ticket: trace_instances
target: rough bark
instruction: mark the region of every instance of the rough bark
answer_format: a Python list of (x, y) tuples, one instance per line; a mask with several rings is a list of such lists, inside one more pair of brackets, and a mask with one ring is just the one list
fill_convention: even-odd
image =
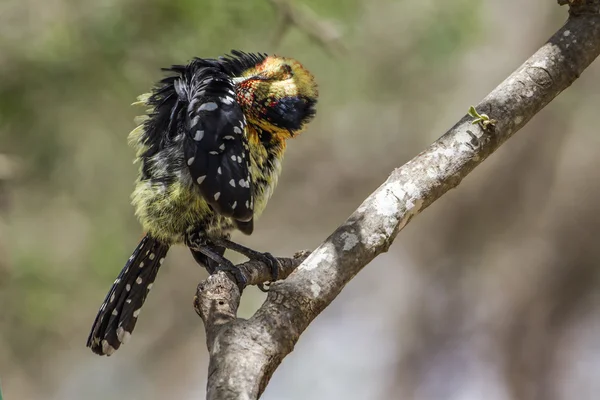
[[(235, 317), (241, 295), (230, 276), (220, 272), (210, 277), (198, 286), (195, 308), (205, 323), (210, 360), (207, 393), (208, 400), (249, 399), (259, 398), (282, 359), (292, 351), (301, 334), (321, 311), (330, 304), (348, 282), (375, 257), (389, 248), (396, 236), (410, 221), (450, 189), (454, 188), (474, 169), (559, 94), (571, 85), (600, 53), (600, 0), (558, 0), (558, 4), (570, 4), (569, 17), (566, 23), (530, 58), (476, 106), (476, 110), (494, 120), (493, 124), (472, 124), (473, 118), (466, 115), (439, 139), (409, 162), (393, 171), (387, 180), (360, 205), (358, 209), (309, 256), (300, 264), (305, 254), (291, 259), (282, 259), (281, 277), (291, 273), (286, 279), (273, 284), (265, 302), (253, 316), (246, 320)], [(269, 279), (268, 267), (258, 263), (260, 273), (250, 274), (250, 268), (243, 267), (253, 285)]]

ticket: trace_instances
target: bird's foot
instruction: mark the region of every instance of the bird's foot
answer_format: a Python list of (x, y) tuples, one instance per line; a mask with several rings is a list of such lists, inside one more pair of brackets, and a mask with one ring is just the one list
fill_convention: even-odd
[(234, 278), (239, 289), (241, 293), (247, 284), (247, 280), (243, 273), (230, 261), (223, 258), (224, 259), (219, 261), (219, 265), (215, 268), (213, 273), (220, 271), (232, 274)]
[(208, 242), (206, 239), (192, 233), (186, 239), (186, 244), (190, 249), (195, 260), (200, 264), (205, 266), (207, 270), (211, 275), (219, 271), (230, 273), (234, 278), (241, 292), (247, 286), (247, 280), (243, 273), (233, 263), (223, 256), (225, 249), (224, 247), (220, 247), (211, 242)]
[[(277, 280), (279, 275), (280, 263), (278, 259), (270, 253), (266, 252), (260, 252), (249, 248), (226, 239), (220, 239), (213, 241), (218, 245), (246, 256), (249, 260), (253, 260), (261, 262), (269, 266), (271, 273), (271, 283)], [(268, 285), (262, 284), (263, 283), (257, 285), (261, 291), (268, 292)]]
[(264, 292), (268, 292), (270, 284), (278, 279), (280, 264), (279, 260), (270, 253), (268, 252), (260, 253), (262, 252), (255, 252), (253, 259), (259, 261), (260, 261), (269, 266), (271, 273), (272, 280), (270, 282), (262, 283), (258, 284), (257, 286), (260, 290)]

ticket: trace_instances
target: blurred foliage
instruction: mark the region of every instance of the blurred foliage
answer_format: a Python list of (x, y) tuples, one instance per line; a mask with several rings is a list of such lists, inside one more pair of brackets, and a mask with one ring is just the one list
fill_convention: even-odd
[[(69, 317), (72, 302), (93, 288), (97, 295), (89, 301), (101, 301), (98, 294), (105, 289), (126, 258), (138, 228), (128, 204), (128, 197), (137, 168), (130, 164), (132, 155), (125, 142), (136, 112), (129, 104), (161, 77), (160, 67), (185, 62), (194, 56), (215, 57), (234, 49), (249, 51), (270, 51), (269, 38), (276, 20), (276, 12), (267, 1), (129, 0), (102, 2), (57, 0), (46, 3), (7, 1), (0, 8), (0, 137), (2, 151), (18, 157), (25, 167), (14, 194), (17, 202), (9, 214), (8, 246), (12, 274), (0, 294), (1, 300), (22, 299), (2, 315), (3, 339), (14, 354), (24, 361), (40, 356), (39, 351), (60, 338), (68, 327), (59, 325)], [(317, 13), (337, 18), (340, 23), (349, 25), (358, 12), (358, 3), (332, 0), (308, 3)], [(323, 53), (300, 33), (292, 31), (288, 36), (289, 47), (302, 47), (301, 53), (312, 53), (312, 59), (323, 58)]]
[[(128, 249), (126, 236), (136, 227), (129, 208), (123, 206), (136, 168), (127, 165), (127, 156), (131, 157), (125, 138), (136, 111), (128, 106), (138, 93), (146, 92), (160, 76), (159, 68), (200, 56), (215, 57), (236, 48), (252, 51), (271, 51), (269, 41), (276, 19), (276, 11), (265, 1), (233, 1), (223, 2), (188, 0), (122, 0), (99, 5), (93, 2), (55, 1), (53, 5), (61, 4), (59, 10), (33, 2), (26, 4), (13, 1), (3, 15), (9, 25), (12, 17), (27, 20), (27, 24), (19, 27), (18, 39), (0, 41), (4, 62), (0, 63), (0, 139), (5, 150), (20, 157), (27, 168), (21, 183), (21, 193), (36, 193), (17, 210), (35, 210), (44, 215), (52, 206), (48, 201), (56, 196), (83, 213), (90, 226), (84, 265), (65, 268), (76, 272), (77, 276), (61, 275), (53, 249), (43, 241), (38, 244), (35, 253), (19, 245), (19, 235), (13, 236), (12, 257), (15, 272), (10, 291), (27, 293), (24, 310), (14, 310), (30, 328), (47, 327), (52, 320), (47, 310), (62, 310), (80, 288), (72, 284), (82, 279), (101, 279), (103, 283), (114, 274), (114, 269), (105, 267), (119, 265)], [(441, 6), (425, 20), (418, 36), (411, 39), (412, 60), (418, 63), (415, 67), (431, 66), (455, 56), (476, 28), (476, 1), (462, 1), (451, 6)], [(303, 31), (292, 31), (284, 43), (285, 50), (310, 65), (321, 59), (324, 66), (317, 69), (321, 82), (334, 75), (361, 81), (360, 72), (344, 65), (358, 59), (332, 60), (318, 45), (309, 41)], [(306, 2), (321, 18), (334, 18), (346, 34), (351, 34), (360, 9), (358, 1), (329, 0)], [(389, 72), (372, 75), (365, 81), (372, 94), (388, 92), (397, 97), (402, 87), (389, 86), (390, 73), (405, 74), (412, 72), (382, 64)], [(352, 88), (347, 91), (351, 98), (336, 97), (337, 87), (347, 86), (339, 80), (330, 86), (324, 101), (343, 102), (362, 95)], [(114, 222), (126, 218), (128, 228)], [(398, 56), (389, 52), (391, 61)], [(30, 216), (38, 219), (35, 211)]]
[[(136, 172), (126, 138), (138, 110), (128, 106), (162, 76), (159, 68), (185, 62), (194, 56), (215, 57), (236, 49), (277, 53), (297, 58), (316, 74), (320, 87), (319, 114), (307, 133), (290, 145), (280, 186), (253, 236), (241, 240), (281, 255), (318, 244), (393, 169), (417, 153), (523, 61), (517, 53), (530, 54), (565, 16), (553, 9), (546, 16), (538, 10), (552, 7), (540, 0), (526, 4), (519, 2), (416, 0), (298, 0), (320, 18), (336, 27), (349, 51), (345, 56), (334, 57), (306, 33), (292, 26), (277, 48), (273, 43), (278, 14), (269, 1), (147, 0), (46, 0), (2, 0), (0, 12), (0, 152), (18, 160), (19, 174), (0, 188), (0, 199), (10, 198), (2, 212), (0, 231), (0, 302), (5, 305), (0, 316), (0, 366), (11, 365), (10, 375), (13, 398), (48, 398), (47, 393), (57, 393), (56, 398), (88, 398), (81, 393), (93, 393), (100, 399), (132, 392), (133, 382), (166, 386), (154, 394), (158, 399), (198, 380), (182, 366), (198, 365), (189, 346), (204, 346), (197, 339), (199, 327), (191, 306), (194, 284), (203, 276), (184, 249), (172, 249), (147, 308), (125, 357), (101, 365), (84, 346), (87, 332), (102, 298), (141, 234), (128, 201)], [(501, 169), (480, 168), (494, 176), (492, 183), (469, 179), (482, 190), (462, 189), (462, 202), (451, 196), (425, 214), (438, 216), (440, 207), (455, 208), (439, 219), (424, 217), (408, 245), (418, 272), (409, 278), (435, 281), (424, 293), (436, 293), (463, 311), (470, 308), (451, 296), (467, 273), (475, 273), (499, 244), (508, 242), (509, 222), (526, 211), (492, 202), (513, 191), (552, 196), (542, 185), (524, 185), (509, 165), (532, 171), (528, 181), (553, 183), (547, 165), (559, 164), (560, 131), (586, 128), (571, 121), (574, 108), (591, 120), (598, 85), (571, 89), (562, 99), (564, 117), (537, 129), (557, 133), (541, 158), (527, 159), (528, 151), (500, 152)], [(418, 306), (410, 311), (409, 344), (439, 338), (437, 319), (452, 322)], [(410, 364), (426, 365), (425, 352), (408, 352), (395, 363), (417, 381), (419, 369)], [(249, 313), (261, 297), (250, 289), (242, 302), (242, 314)], [(505, 20), (520, 20), (519, 29), (505, 25)], [(120, 379), (119, 389), (101, 382)], [(396, 269), (398, 262), (394, 257), (386, 262)], [(592, 101), (576, 101), (585, 93)], [(434, 275), (445, 269), (448, 275)], [(401, 292), (388, 287), (385, 292)]]

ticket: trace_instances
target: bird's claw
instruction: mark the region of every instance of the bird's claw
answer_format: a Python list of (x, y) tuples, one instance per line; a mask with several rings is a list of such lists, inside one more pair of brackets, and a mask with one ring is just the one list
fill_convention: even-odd
[(221, 271), (229, 273), (233, 276), (241, 293), (247, 284), (247, 280), (243, 273), (232, 263), (227, 260), (224, 260), (228, 262), (224, 262), (219, 264), (214, 271), (214, 273)]
[(269, 252), (259, 253), (255, 259), (264, 263), (270, 267), (272, 280), (268, 283), (261, 283), (257, 285), (260, 290), (264, 292), (268, 292), (270, 284), (278, 279), (279, 273), (280, 263), (278, 259)]

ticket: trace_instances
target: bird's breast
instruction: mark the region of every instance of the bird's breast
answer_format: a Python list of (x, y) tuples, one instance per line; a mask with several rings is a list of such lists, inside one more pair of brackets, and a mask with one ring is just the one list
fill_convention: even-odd
[[(253, 180), (254, 212), (255, 218), (259, 217), (264, 210), (278, 183), (278, 180), (282, 170), (282, 162), (284, 151), (282, 147), (276, 150), (268, 151), (261, 143), (251, 144), (251, 172)], [(253, 149), (254, 146), (262, 146), (259, 150)]]

